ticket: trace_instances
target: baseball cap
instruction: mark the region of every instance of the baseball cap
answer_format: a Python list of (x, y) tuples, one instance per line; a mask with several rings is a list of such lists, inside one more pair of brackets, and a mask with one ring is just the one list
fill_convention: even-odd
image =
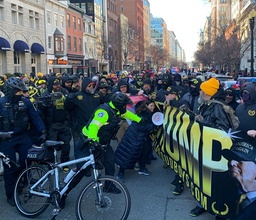
[(174, 87), (176, 86), (170, 86), (168, 87), (167, 88), (165, 93), (166, 95), (170, 94), (174, 94), (178, 95), (179, 90), (176, 88)]
[(234, 143), (230, 149), (226, 149), (222, 150), (222, 154), (227, 160), (246, 161), (251, 161), (255, 163), (256, 165), (256, 148), (251, 144), (247, 142), (240, 141), (235, 143)]
[(53, 83), (53, 85), (56, 85), (61, 84), (60, 80), (57, 78), (56, 78)]

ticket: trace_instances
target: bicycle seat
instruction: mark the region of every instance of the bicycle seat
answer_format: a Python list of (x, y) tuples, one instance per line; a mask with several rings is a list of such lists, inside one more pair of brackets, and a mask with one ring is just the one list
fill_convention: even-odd
[(65, 143), (62, 141), (56, 141), (50, 140), (46, 140), (44, 143), (45, 147), (50, 147), (58, 145), (61, 145)]

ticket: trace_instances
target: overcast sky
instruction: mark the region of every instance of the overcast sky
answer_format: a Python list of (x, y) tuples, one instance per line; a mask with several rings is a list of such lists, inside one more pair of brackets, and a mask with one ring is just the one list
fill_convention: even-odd
[(199, 34), (201, 29), (203, 30), (204, 25), (206, 20), (206, 17), (210, 15), (210, 3), (206, 0), (149, 0), (150, 4), (150, 10), (154, 17), (159, 17), (163, 18), (167, 25), (168, 30), (174, 31), (175, 34), (181, 46), (185, 51), (187, 61), (193, 61), (193, 55), (197, 48), (197, 45), (199, 41)]

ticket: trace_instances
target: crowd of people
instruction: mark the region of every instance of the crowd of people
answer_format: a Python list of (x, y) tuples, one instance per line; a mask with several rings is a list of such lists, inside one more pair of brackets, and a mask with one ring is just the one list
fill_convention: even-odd
[[(16, 154), (19, 155), (20, 168), (4, 166), (4, 178), (7, 201), (10, 205), (14, 205), (13, 194), (16, 177), (25, 166), (27, 151), (33, 144), (39, 145), (47, 139), (64, 141), (64, 143), (60, 149), (60, 162), (70, 161), (70, 144), (73, 143), (75, 159), (90, 154), (84, 143), (84, 138), (90, 138), (106, 146), (103, 159), (103, 165), (105, 169), (105, 174), (115, 176), (125, 183), (125, 169), (137, 169), (140, 175), (150, 176), (151, 172), (145, 167), (150, 165), (151, 161), (156, 159), (153, 153), (152, 142), (150, 135), (157, 127), (151, 120), (153, 114), (161, 109), (157, 109), (155, 103), (165, 103), (193, 115), (196, 121), (209, 126), (227, 131), (231, 128), (241, 130), (245, 135), (255, 129), (256, 91), (254, 83), (247, 83), (242, 89), (235, 87), (223, 88), (222, 83), (215, 78), (210, 78), (203, 82), (195, 75), (190, 74), (183, 76), (179, 73), (173, 74), (168, 71), (163, 74), (153, 74), (139, 73), (130, 77), (124, 72), (118, 76), (117, 82), (107, 75), (98, 74), (90, 78), (83, 75), (55, 74), (46, 75), (39, 73), (30, 75), (14, 74), (8, 77), (0, 76), (0, 131), (13, 131), (12, 138), (2, 139), (0, 143), (0, 151), (8, 155), (11, 159), (16, 160)], [(184, 181), (177, 173), (171, 184), (176, 186), (172, 194), (179, 195), (184, 191)], [(91, 171), (89, 167), (75, 179), (73, 185), (63, 197), (59, 205), (63, 208), (69, 191), (85, 176), (91, 176)], [(195, 217), (205, 212), (199, 203), (189, 214)], [(144, 96), (143, 100), (133, 104), (130, 96)], [(114, 185), (106, 188), (111, 193), (121, 193)], [(118, 145), (115, 151), (111, 145), (111, 139), (117, 139)], [(234, 118), (238, 118), (240, 122), (238, 129), (234, 122)], [(127, 105), (133, 105), (134, 111), (127, 110)], [(69, 172), (71, 167), (64, 167), (63, 172)], [(227, 112), (225, 106), (230, 106), (232, 112)], [(115, 163), (120, 167), (116, 175)]]

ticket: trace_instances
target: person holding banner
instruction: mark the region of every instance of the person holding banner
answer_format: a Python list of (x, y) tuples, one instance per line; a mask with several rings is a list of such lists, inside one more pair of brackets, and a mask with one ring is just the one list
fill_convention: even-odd
[[(179, 108), (182, 104), (184, 102), (181, 102), (180, 97), (180, 92), (177, 87), (178, 86), (170, 86), (166, 89), (165, 98), (165, 102), (171, 106)], [(177, 174), (176, 173), (175, 178), (171, 183), (171, 185), (175, 186), (175, 190), (174, 188), (173, 193), (175, 195), (179, 195), (183, 192), (184, 188), (184, 183), (181, 177)]]
[[(217, 102), (213, 102), (212, 100), (216, 100), (220, 102), (224, 103), (225, 97), (224, 89), (222, 87), (219, 81), (215, 78), (210, 78), (210, 79), (206, 81), (201, 83), (200, 88), (201, 89), (198, 101), (200, 105), (199, 108), (199, 114), (195, 116), (195, 120), (203, 125), (223, 130), (227, 132), (232, 126), (230, 116), (226, 113), (222, 104)], [(194, 217), (198, 216), (207, 211), (202, 207), (200, 203), (198, 203), (198, 204), (195, 208), (190, 211), (190, 215)]]
[(151, 155), (152, 157), (152, 149), (151, 142), (149, 142), (149, 133), (154, 130), (155, 126), (152, 121), (153, 110), (152, 112), (148, 106), (150, 101), (146, 100), (144, 101), (139, 101), (135, 106), (135, 111), (138, 116), (143, 118), (145, 122), (143, 124), (134, 122), (129, 126), (124, 135), (114, 154), (115, 156), (115, 163), (120, 166), (119, 171), (117, 178), (124, 182), (124, 174), (126, 169), (133, 169), (136, 162), (139, 161), (140, 168), (137, 174), (148, 176), (152, 174), (147, 170), (146, 166), (146, 162)]

